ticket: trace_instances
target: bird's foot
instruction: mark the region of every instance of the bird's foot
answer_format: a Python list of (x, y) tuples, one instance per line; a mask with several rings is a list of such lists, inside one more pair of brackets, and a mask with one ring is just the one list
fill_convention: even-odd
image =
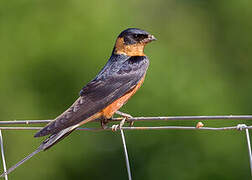
[(108, 125), (107, 125), (109, 121), (109, 119), (103, 118), (102, 118), (100, 122), (101, 122), (101, 126), (103, 129), (107, 129), (108, 127)]
[(130, 127), (132, 127), (134, 123), (134, 121), (129, 121), (127, 120), (134, 117), (129, 114), (123, 112), (117, 111), (116, 110), (116, 114), (117, 114), (124, 117), (129, 123), (130, 125)]
[(129, 114), (123, 112), (117, 111), (116, 110), (116, 114), (117, 114), (126, 118), (131, 118), (133, 117)]

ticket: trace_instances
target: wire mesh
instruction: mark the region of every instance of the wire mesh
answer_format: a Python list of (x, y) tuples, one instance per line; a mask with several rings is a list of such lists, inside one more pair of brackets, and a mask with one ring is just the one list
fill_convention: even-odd
[[(198, 130), (215, 131), (238, 130), (242, 131), (244, 130), (246, 134), (246, 139), (248, 148), (250, 167), (250, 172), (252, 177), (252, 156), (250, 138), (249, 133), (249, 129), (252, 129), (252, 126), (248, 126), (244, 124), (237, 124), (236, 126), (220, 127), (204, 127), (204, 123), (200, 122), (195, 126), (172, 126), (140, 127), (123, 127), (124, 122), (126, 118), (113, 118), (108, 122), (114, 122), (121, 121), (120, 125), (118, 125), (120, 130), (124, 151), (126, 163), (126, 166), (128, 174), (128, 179), (131, 180), (132, 178), (129, 159), (127, 150), (125, 137), (124, 134), (124, 130), (169, 130), (173, 129), (178, 130)], [(222, 115), (220, 116), (179, 116), (157, 117), (137, 117), (127, 118), (127, 122), (131, 123), (135, 121), (169, 121), (180, 120), (184, 121), (191, 120), (245, 120), (252, 120), (252, 115)], [(5, 162), (3, 142), (2, 137), (1, 130), (38, 130), (44, 127), (27, 127), (26, 125), (35, 124), (39, 124), (48, 123), (53, 120), (14, 120), (12, 121), (0, 121), (0, 125), (18, 125), (22, 124), (26, 126), (22, 127), (3, 127), (5, 126), (0, 127), (0, 141), (2, 158), (3, 162), (4, 172), (6, 172), (6, 167)], [(84, 131), (115, 131), (118, 129), (113, 126), (105, 129), (99, 128), (77, 128), (77, 130)], [(5, 177), (6, 180), (8, 179), (7, 174)], [(99, 119), (95, 121), (96, 123)]]

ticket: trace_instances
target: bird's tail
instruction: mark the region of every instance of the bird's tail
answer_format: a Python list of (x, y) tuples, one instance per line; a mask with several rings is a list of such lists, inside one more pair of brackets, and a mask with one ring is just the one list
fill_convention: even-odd
[(16, 164), (7, 170), (7, 172), (2, 173), (0, 177), (4, 177), (7, 173), (8, 174), (14, 170), (19, 166), (25, 162), (38, 153), (43, 150), (41, 147), (41, 146), (38, 148), (33, 152), (20, 161)]
[(2, 177), (7, 174), (8, 174), (14, 170), (19, 166), (31, 158), (38, 153), (43, 150), (47, 150), (48, 149), (57, 143), (61, 140), (65, 138), (67, 136), (78, 127), (78, 125), (74, 125), (74, 126), (69, 127), (61, 131), (56, 134), (53, 134), (44, 140), (40, 146), (33, 152), (20, 161), (16, 164), (7, 170), (7, 171), (0, 175), (0, 177)]

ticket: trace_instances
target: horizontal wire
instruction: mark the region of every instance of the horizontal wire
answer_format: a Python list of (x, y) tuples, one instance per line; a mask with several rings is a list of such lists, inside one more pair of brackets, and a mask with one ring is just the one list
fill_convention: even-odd
[[(163, 121), (178, 120), (252, 120), (252, 115), (221, 115), (217, 116), (176, 116), (158, 117), (138, 117), (128, 118), (127, 121), (160, 121), (165, 120)], [(48, 123), (52, 121), (53, 120), (14, 120), (10, 121), (0, 121), (0, 125), (15, 124), (35, 124)], [(113, 118), (107, 121), (110, 121), (108, 122), (120, 121), (124, 118)], [(99, 119), (98, 119), (94, 121), (99, 121)]]
[[(198, 128), (196, 127), (180, 126), (160, 126), (158, 127), (123, 127), (120, 129), (127, 130), (162, 130), (166, 129), (175, 130), (211, 130), (215, 131), (230, 130), (239, 130), (239, 128), (238, 126), (224, 127), (216, 127), (218, 128), (212, 127), (202, 127)], [(43, 128), (44, 127), (0, 127), (0, 130), (39, 130)], [(113, 128), (109, 127), (105, 129), (99, 128), (77, 128), (77, 130), (84, 131), (104, 131), (113, 130), (111, 129)], [(252, 129), (252, 126), (246, 126), (248, 127), (244, 127), (241, 129)]]

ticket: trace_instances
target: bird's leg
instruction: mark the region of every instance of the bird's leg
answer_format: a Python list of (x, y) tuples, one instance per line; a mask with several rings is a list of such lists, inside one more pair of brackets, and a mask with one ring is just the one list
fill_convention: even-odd
[[(127, 121), (128, 119), (133, 118), (130, 114), (124, 113), (125, 112), (116, 111), (116, 115), (117, 114), (126, 118)], [(135, 121), (128, 121), (130, 124), (130, 126), (133, 126), (134, 122)]]
[(104, 129), (108, 128), (107, 124), (108, 124), (109, 121), (110, 120), (105, 117), (102, 117), (100, 121), (101, 123), (101, 127)]
[(129, 114), (123, 112), (117, 111), (115, 113), (121, 116), (128, 118), (132, 118), (133, 117)]

